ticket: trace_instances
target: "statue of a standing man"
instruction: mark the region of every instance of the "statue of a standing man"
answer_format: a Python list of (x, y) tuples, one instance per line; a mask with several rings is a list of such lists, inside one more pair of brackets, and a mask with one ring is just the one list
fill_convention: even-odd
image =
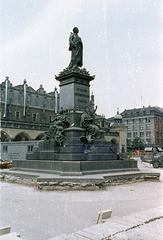
[(77, 66), (82, 67), (83, 65), (83, 44), (81, 39), (78, 35), (79, 31), (80, 30), (76, 27), (73, 28), (73, 34), (72, 32), (69, 38), (69, 51), (71, 51), (71, 60), (69, 65), (68, 68), (79, 67)]

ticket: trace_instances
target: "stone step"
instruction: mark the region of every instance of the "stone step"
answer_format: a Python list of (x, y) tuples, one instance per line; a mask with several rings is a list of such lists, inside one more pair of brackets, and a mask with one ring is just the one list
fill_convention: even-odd
[(79, 240), (81, 236), (82, 238), (83, 236), (83, 239), (98, 240), (100, 239), (95, 235), (88, 232), (84, 230), (80, 230), (75, 233)]
[(158, 207), (158, 208), (146, 210), (147, 211), (142, 211), (138, 213), (134, 213), (127, 216), (119, 217), (113, 217), (108, 219), (105, 223), (101, 224), (97, 224), (93, 226), (78, 231), (72, 234), (70, 234), (61, 239), (57, 238), (51, 239), (52, 240), (80, 240), (78, 239), (85, 240), (98, 240), (105, 239), (120, 240), (125, 239), (140, 240), (140, 239), (145, 240), (147, 239), (152, 240), (154, 239), (161, 240), (163, 239), (163, 214), (162, 216), (163, 207)]

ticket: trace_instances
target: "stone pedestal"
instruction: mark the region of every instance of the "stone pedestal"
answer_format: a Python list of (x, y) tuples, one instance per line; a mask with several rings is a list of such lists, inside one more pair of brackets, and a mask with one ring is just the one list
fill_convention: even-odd
[(62, 74), (58, 76), (56, 76), (56, 81), (57, 79), (60, 83), (60, 107), (61, 107), (65, 110), (66, 110), (76, 109), (83, 110), (87, 107), (89, 108), (90, 100), (90, 88), (89, 90), (90, 84), (90, 80), (91, 82), (94, 78), (94, 76), (90, 76), (87, 72), (87, 74), (83, 74), (79, 72), (73, 71), (70, 72), (66, 74)]

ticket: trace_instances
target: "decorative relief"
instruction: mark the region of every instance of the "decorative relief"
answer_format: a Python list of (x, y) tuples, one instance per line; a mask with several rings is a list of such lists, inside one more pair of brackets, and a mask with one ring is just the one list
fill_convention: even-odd
[[(55, 74), (55, 78), (66, 75), (70, 73), (74, 73), (72, 72), (77, 73), (88, 76), (90, 76), (89, 70), (88, 72), (85, 68), (80, 68), (76, 66), (71, 68), (67, 67), (68, 68), (63, 69), (63, 71), (61, 71), (58, 75), (57, 77)], [(91, 76), (94, 77), (96, 76)]]

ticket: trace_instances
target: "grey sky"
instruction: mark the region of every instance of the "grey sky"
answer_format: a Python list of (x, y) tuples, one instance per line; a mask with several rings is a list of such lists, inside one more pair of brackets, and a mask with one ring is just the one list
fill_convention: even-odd
[(122, 111), (125, 109), (150, 105), (163, 107), (163, 81), (162, 77), (163, 57), (162, 39), (163, 29), (162, 13), (163, 8), (161, 0), (53, 0), (0, 0), (0, 79), (1, 83), (8, 75), (13, 85), (22, 84), (24, 79), (27, 78), (27, 84), (38, 90), (41, 83), (47, 92), (53, 91), (58, 84), (54, 77), (69, 64), (71, 54), (68, 50), (68, 43), (69, 35), (73, 27), (77, 26), (84, 45), (84, 67), (89, 71), (91, 75), (96, 75), (95, 79), (91, 84), (91, 89), (95, 96), (95, 102), (98, 106), (98, 113), (103, 114), (107, 117), (115, 115), (117, 107)]

